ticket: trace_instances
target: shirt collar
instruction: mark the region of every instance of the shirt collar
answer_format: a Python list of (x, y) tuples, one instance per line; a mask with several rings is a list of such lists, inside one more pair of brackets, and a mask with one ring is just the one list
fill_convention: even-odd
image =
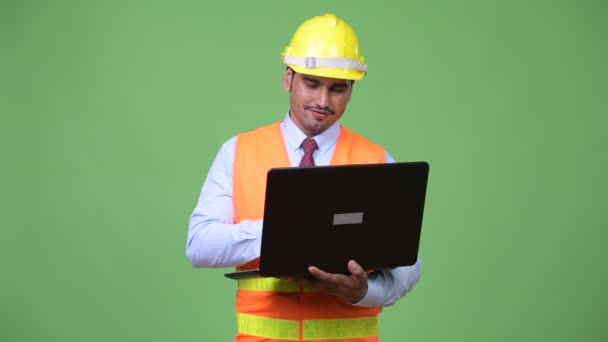
[[(293, 121), (290, 116), (288, 111), (285, 118), (281, 123), (281, 127), (287, 146), (287, 148), (293, 151), (297, 150), (306, 136)], [(320, 151), (324, 153), (336, 143), (341, 130), (339, 122), (337, 121), (323, 132), (313, 137), (317, 143)]]

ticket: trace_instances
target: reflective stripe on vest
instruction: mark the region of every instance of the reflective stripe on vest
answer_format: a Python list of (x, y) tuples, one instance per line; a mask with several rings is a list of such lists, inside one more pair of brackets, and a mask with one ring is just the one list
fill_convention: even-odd
[[(339, 319), (323, 320), (303, 320), (303, 340), (326, 340), (354, 338), (364, 338), (378, 335), (378, 322), (376, 317), (364, 317), (360, 318)], [(299, 340), (299, 321), (278, 319), (250, 315), (237, 313), (237, 330), (240, 334), (244, 334), (279, 340)]]
[[(286, 292), (296, 292), (300, 291), (300, 285), (296, 282), (288, 281), (283, 279), (277, 278), (267, 277), (269, 278), (260, 278), (244, 279), (238, 280), (238, 290), (255, 291), (263, 291)], [(318, 290), (307, 286), (302, 289), (308, 292), (317, 292)]]

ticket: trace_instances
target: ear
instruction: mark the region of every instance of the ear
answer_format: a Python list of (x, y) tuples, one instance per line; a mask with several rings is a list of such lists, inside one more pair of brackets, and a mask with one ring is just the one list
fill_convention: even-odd
[(285, 91), (289, 93), (291, 89), (292, 79), (293, 76), (294, 78), (293, 70), (290, 68), (286, 68), (286, 69), (283, 76), (283, 86), (285, 90)]

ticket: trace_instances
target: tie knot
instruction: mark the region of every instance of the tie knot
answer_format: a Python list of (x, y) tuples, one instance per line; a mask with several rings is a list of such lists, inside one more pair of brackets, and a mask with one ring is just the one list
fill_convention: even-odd
[(303, 149), (305, 154), (311, 154), (316, 150), (318, 149), (318, 146), (316, 141), (312, 138), (306, 138), (302, 143), (301, 145)]

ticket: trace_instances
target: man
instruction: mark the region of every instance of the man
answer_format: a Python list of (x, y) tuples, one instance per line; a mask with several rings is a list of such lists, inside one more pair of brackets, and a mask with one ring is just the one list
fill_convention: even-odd
[[(198, 203), (191, 216), (188, 235), (187, 254), (194, 267), (237, 267), (241, 269), (255, 268), (259, 265), (266, 172), (270, 167), (327, 165), (332, 164), (395, 162), (382, 148), (347, 130), (338, 123), (349, 102), (355, 80), (360, 80), (367, 70), (359, 51), (358, 40), (352, 28), (342, 20), (328, 13), (308, 20), (300, 25), (282, 56), (287, 67), (283, 76), (283, 86), (289, 94), (290, 108), (283, 121), (231, 138), (221, 147), (203, 186)], [(330, 274), (313, 266), (308, 269), (312, 277), (292, 279), (262, 278), (239, 280), (237, 296), (237, 341), (242, 342), (310, 340), (320, 341), (369, 342), (378, 340), (377, 316), (384, 306), (392, 305), (414, 287), (420, 276), (420, 262), (408, 267), (374, 271), (368, 274), (354, 259), (347, 264), (350, 274)]]

